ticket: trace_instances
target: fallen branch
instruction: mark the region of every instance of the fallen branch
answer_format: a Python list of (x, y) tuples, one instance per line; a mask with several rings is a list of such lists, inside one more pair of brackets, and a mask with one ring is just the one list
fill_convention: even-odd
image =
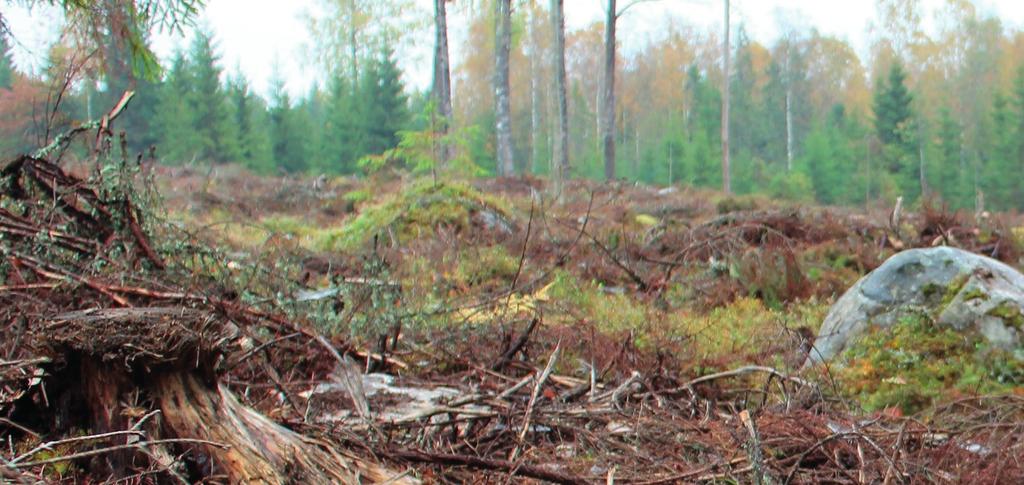
[(559, 484), (574, 485), (582, 485), (590, 483), (586, 479), (539, 467), (506, 460), (482, 458), (469, 455), (442, 453), (433, 453), (411, 450), (393, 450), (382, 453), (392, 459), (446, 466), (460, 466), (478, 469), (498, 471), (509, 473), (515, 476), (537, 479)]

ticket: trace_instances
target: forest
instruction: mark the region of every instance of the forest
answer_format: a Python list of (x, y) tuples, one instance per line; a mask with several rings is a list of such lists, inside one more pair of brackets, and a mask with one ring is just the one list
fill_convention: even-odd
[[(280, 8), (300, 10), (295, 2), (205, 0), (0, 0), (0, 484), (453, 484), (457, 483), (660, 484), (1024, 484), (1024, 177), (1024, 30), (1007, 0), (873, 0), (863, 37), (824, 32), (798, 9), (778, 17), (770, 39), (748, 34), (765, 4), (815, 6), (779, 0), (311, 0), (296, 19), (312, 41), (286, 62), (258, 48), (268, 78), (233, 58), (239, 25), (281, 45), (289, 33)], [(44, 50), (29, 46), (40, 29), (56, 34)], [(700, 6), (714, 8), (714, 22), (697, 22)]]
[[(784, 34), (769, 46), (749, 37), (740, 23), (730, 46), (730, 187), (736, 194), (755, 194), (835, 205), (865, 205), (877, 200), (932, 198), (959, 209), (1019, 209), (1024, 182), (1012, 176), (1024, 162), (1024, 34), (964, 1), (950, 1), (927, 13), (919, 2), (879, 1), (869, 57), (862, 59), (848, 42), (810, 29), (782, 26)], [(12, 64), (8, 40), (1, 44), (0, 84), (5, 100), (0, 146), (7, 155), (40, 140), (48, 126), (37, 118), (70, 69), (84, 71), (67, 90), (51, 123), (86, 118), (131, 86), (138, 94), (123, 123), (131, 128), (129, 150), (142, 153), (152, 146), (161, 164), (238, 163), (260, 173), (364, 174), (366, 159), (405, 144), (426, 143), (420, 135), (439, 123), (431, 92), (409, 89), (395, 59), (411, 38), (429, 37), (429, 12), (411, 11), (409, 2), (324, 2), (332, 18), (310, 28), (322, 37), (314, 59), (319, 81), (305, 95), (291, 97), (278, 76), (266, 97), (253, 93), (245, 76), (221, 64), (215, 34), (201, 27), (171, 58), (142, 70), (130, 47), (111, 40), (85, 62), (70, 41), (52, 47), (48, 66), (36, 75), (26, 75)], [(672, 16), (641, 47), (614, 50), (613, 167), (609, 173), (603, 148), (606, 120), (602, 73), (607, 21), (564, 34), (568, 178), (617, 178), (651, 184), (722, 188), (722, 29), (697, 29)], [(497, 11), (471, 2), (448, 7), (469, 23), (463, 58), (452, 60), (452, 142), (480, 174), (549, 174), (555, 154), (558, 114), (551, 12), (544, 2), (522, 2), (509, 12), (509, 130), (511, 167), (500, 168), (493, 77)], [(925, 14), (938, 29), (924, 30)]]

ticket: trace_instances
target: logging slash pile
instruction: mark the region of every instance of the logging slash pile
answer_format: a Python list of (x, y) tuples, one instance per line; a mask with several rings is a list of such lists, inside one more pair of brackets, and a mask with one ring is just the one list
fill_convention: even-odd
[(3, 277), (0, 317), (5, 324), (0, 342), (0, 409), (6, 445), (1, 470), (5, 479), (29, 484), (40, 480), (125, 479), (130, 483), (214, 481), (228, 483), (348, 483), (360, 480), (404, 482), (408, 480), (378, 465), (342, 454), (330, 444), (282, 426), (240, 401), (225, 383), (226, 374), (258, 374), (274, 382), (274, 363), (252, 356), (267, 334), (309, 333), (296, 324), (242, 303), (228, 290), (185, 269), (203, 249), (184, 244), (172, 250), (151, 241), (132, 170), (123, 164), (86, 179), (72, 176), (48, 161), (25, 156), (10, 163), (0, 173), (0, 225)]

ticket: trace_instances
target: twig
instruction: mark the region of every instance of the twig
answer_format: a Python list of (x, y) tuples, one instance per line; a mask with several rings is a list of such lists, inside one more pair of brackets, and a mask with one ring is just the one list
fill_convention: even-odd
[(538, 378), (525, 413), (523, 427), (520, 432), (518, 437), (517, 444), (513, 449), (509, 457), (509, 461), (515, 461), (518, 456), (521, 446), (530, 427), (530, 422), (536, 401), (544, 384), (550, 375), (560, 352), (560, 346), (561, 342), (559, 342), (549, 358), (548, 363), (539, 378)]
[(163, 439), (108, 447), (62, 456), (30, 462), (22, 463), (11, 463), (12, 468), (28, 468), (43, 465), (68, 461), (95, 456), (117, 451), (148, 446), (179, 443), (199, 444), (226, 449), (230, 447), (224, 444), (211, 441), (194, 439)]
[(479, 469), (502, 471), (524, 477), (537, 479), (559, 484), (574, 485), (583, 485), (589, 483), (585, 479), (536, 466), (518, 463), (506, 460), (483, 458), (469, 455), (440, 453), (431, 453), (413, 450), (393, 450), (382, 453), (393, 459), (449, 466), (461, 466)]
[(530, 322), (526, 330), (522, 333), (508, 350), (491, 367), (491, 371), (499, 371), (506, 366), (525, 345), (528, 341), (531, 334), (537, 326), (540, 319), (535, 316)]

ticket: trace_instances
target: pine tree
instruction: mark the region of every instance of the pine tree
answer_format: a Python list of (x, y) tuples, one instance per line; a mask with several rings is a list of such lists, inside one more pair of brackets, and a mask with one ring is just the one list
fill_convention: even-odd
[(219, 58), (215, 51), (211, 34), (203, 29), (198, 30), (191, 46), (190, 57), (194, 86), (193, 95), (190, 99), (194, 117), (194, 127), (199, 136), (200, 150), (201, 155), (213, 162), (222, 163), (239, 160), (241, 153), (238, 142), (239, 137), (237, 125), (232, 122), (228, 101), (220, 82), (221, 68), (217, 65)]
[(10, 50), (5, 34), (0, 31), (0, 89), (10, 89), (13, 83), (13, 65)]

